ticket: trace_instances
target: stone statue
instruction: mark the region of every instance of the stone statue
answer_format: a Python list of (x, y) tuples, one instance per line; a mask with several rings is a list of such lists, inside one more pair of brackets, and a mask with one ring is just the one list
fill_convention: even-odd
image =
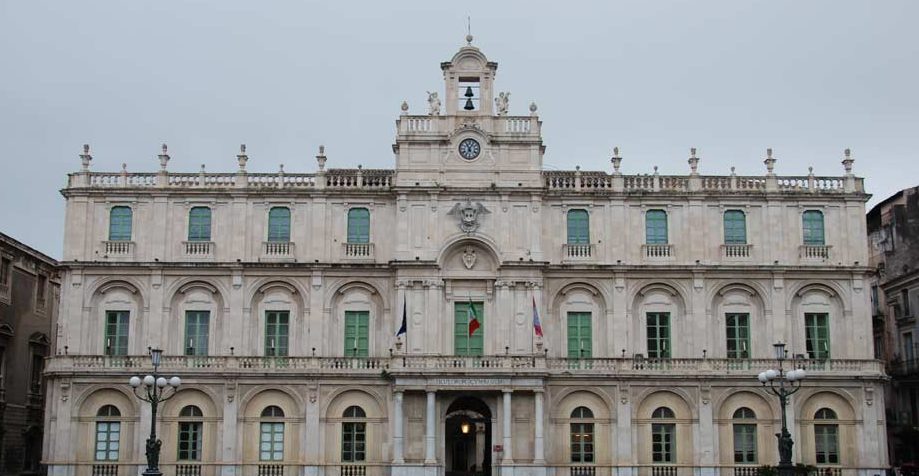
[(440, 115), (441, 107), (441, 102), (438, 96), (438, 92), (432, 92), (428, 92), (429, 115)]
[(497, 115), (501, 116), (509, 114), (508, 113), (509, 100), (510, 92), (501, 92), (497, 98), (495, 98), (495, 102)]
[(161, 444), (163, 443), (158, 439), (154, 440), (149, 437), (146, 441), (146, 453), (147, 464), (148, 468), (158, 469), (158, 464)]
[(792, 457), (792, 452), (793, 442), (790, 434), (786, 433), (776, 433), (778, 440), (779, 453), (780, 458), (780, 462), (790, 462)]

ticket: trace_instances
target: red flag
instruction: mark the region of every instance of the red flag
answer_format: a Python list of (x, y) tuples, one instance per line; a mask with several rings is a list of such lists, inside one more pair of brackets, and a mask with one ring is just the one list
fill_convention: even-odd
[(472, 301), (470, 300), (467, 312), (468, 322), (468, 335), (471, 336), (476, 330), (480, 328), (480, 323), (477, 317)]
[(535, 300), (535, 296), (533, 296), (533, 323), (535, 334), (540, 337), (543, 337), (543, 332), (539, 317), (537, 308)]

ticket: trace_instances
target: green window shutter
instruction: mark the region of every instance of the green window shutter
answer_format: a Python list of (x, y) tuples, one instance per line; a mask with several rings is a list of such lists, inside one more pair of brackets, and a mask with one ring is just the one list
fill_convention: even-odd
[(647, 313), (647, 336), (648, 358), (670, 358), (671, 354), (670, 329), (670, 313)]
[(193, 207), (189, 213), (188, 241), (211, 241), (211, 209), (207, 207)]
[(103, 422), (96, 422), (95, 449), (95, 460), (100, 461), (118, 461), (119, 457), (120, 443), (120, 422)]
[(259, 461), (283, 461), (284, 457), (284, 422), (264, 422), (260, 424)]
[(366, 424), (362, 422), (344, 422), (342, 425), (342, 462), (361, 462), (366, 460)]
[(204, 356), (208, 355), (209, 329), (209, 311), (186, 311), (185, 340), (185, 355), (191, 355)]
[(667, 215), (664, 210), (648, 210), (646, 213), (646, 244), (668, 244), (668, 232)]
[(747, 240), (746, 233), (745, 212), (737, 210), (729, 210), (724, 213), (723, 221), (724, 223), (724, 244), (746, 244)]
[(733, 424), (734, 458), (734, 463), (753, 464), (757, 463), (756, 424), (735, 424)]
[(803, 213), (803, 236), (805, 245), (810, 245), (821, 246), (825, 245), (824, 224), (824, 217), (822, 212), (817, 210), (808, 210)]
[(727, 358), (732, 359), (742, 359), (749, 358), (750, 354), (750, 341), (749, 314), (745, 313), (728, 313), (725, 315), (726, 323), (726, 332), (727, 340), (726, 344)]
[(345, 318), (344, 347), (344, 355), (348, 357), (368, 357), (369, 353), (369, 311), (345, 311)]
[(132, 238), (132, 217), (133, 213), (131, 207), (121, 206), (111, 207), (110, 214), (109, 241), (130, 241)]
[(268, 242), (286, 242), (290, 241), (290, 209), (286, 207), (272, 207), (269, 212), (268, 233)]
[(829, 325), (828, 313), (805, 313), (806, 349), (809, 359), (830, 359), (830, 354)]
[(287, 356), (289, 343), (289, 311), (266, 311), (265, 356)]
[(202, 423), (198, 422), (179, 422), (178, 445), (177, 443), (178, 451), (177, 459), (181, 461), (201, 461), (202, 435)]
[[(455, 314), (454, 339), (455, 355), (478, 356), (483, 355), (484, 347), (483, 348), (485, 326), (483, 308), (483, 302), (458, 302), (454, 304)], [(471, 304), (475, 310), (480, 326), (470, 337), (468, 333), (469, 318), (468, 311)]]
[(364, 208), (353, 208), (348, 211), (347, 238), (347, 243), (369, 243), (370, 223), (370, 214), (368, 209)]
[(104, 340), (104, 346), (106, 355), (117, 356), (126, 356), (128, 352), (129, 316), (129, 311), (107, 311)]
[(592, 358), (592, 332), (591, 313), (587, 312), (568, 312), (568, 358)]
[(582, 209), (573, 209), (568, 211), (567, 216), (567, 220), (568, 244), (590, 244), (589, 223), (589, 215), (587, 211)]

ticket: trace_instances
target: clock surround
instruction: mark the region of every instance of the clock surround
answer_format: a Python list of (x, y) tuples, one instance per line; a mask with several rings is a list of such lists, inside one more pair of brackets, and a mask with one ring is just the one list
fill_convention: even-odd
[(470, 161), (478, 158), (481, 152), (481, 146), (477, 140), (470, 138), (466, 138), (459, 143), (458, 148), (459, 155), (463, 158)]

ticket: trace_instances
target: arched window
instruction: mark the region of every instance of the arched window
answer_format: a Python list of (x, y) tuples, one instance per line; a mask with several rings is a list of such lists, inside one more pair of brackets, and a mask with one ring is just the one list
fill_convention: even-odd
[(109, 235), (109, 241), (131, 241), (132, 235), (132, 208), (125, 206), (116, 206), (111, 208), (110, 212)]
[(189, 213), (188, 241), (211, 241), (211, 209), (208, 207), (192, 207)]
[(284, 412), (280, 407), (274, 406), (268, 406), (261, 413), (259, 448), (259, 461), (284, 461), (284, 439), (285, 423), (283, 422)]
[(591, 410), (583, 406), (579, 406), (571, 412), (570, 437), (571, 463), (591, 463), (595, 462), (594, 432), (594, 424), (593, 420), (594, 416)]
[(652, 422), (652, 463), (658, 464), (675, 463), (676, 459), (675, 423), (665, 421), (676, 418), (673, 412), (669, 407), (658, 407), (652, 414), (652, 420), (660, 420)]
[(724, 230), (724, 244), (747, 244), (745, 213), (739, 210), (728, 210), (724, 212), (723, 220)]
[(734, 463), (753, 464), (757, 463), (757, 444), (756, 419), (755, 413), (750, 409), (746, 407), (741, 407), (734, 412), (733, 418)]
[(290, 209), (286, 207), (272, 207), (269, 212), (268, 223), (268, 232), (267, 241), (272, 242), (290, 242), (290, 217), (291, 219)]
[(646, 213), (646, 244), (668, 244), (668, 234), (667, 213), (663, 210), (655, 209), (657, 210), (648, 210)]
[(803, 244), (808, 245), (821, 246), (825, 245), (824, 222), (824, 217), (823, 212), (816, 210), (808, 210), (803, 212)]
[(815, 460), (817, 464), (839, 464), (840, 460), (839, 451), (839, 425), (834, 421), (838, 419), (836, 413), (828, 408), (821, 408), (815, 414), (814, 419), (820, 423), (814, 423), (815, 453)]
[(369, 243), (370, 221), (370, 214), (368, 208), (352, 208), (348, 210), (347, 223), (347, 243)]
[(180, 461), (200, 461), (201, 459), (203, 436), (203, 414), (200, 408), (194, 405), (187, 405), (181, 409), (179, 413), (178, 432), (178, 454), (177, 459)]
[(121, 414), (117, 407), (110, 405), (104, 405), (98, 410), (97, 415), (95, 438), (95, 461), (118, 461), (121, 440), (120, 435), (120, 423), (119, 419)]
[(587, 211), (583, 209), (572, 209), (567, 212), (567, 244), (590, 244), (589, 221), (589, 215)]
[(362, 420), (367, 417), (364, 410), (358, 406), (350, 406), (343, 412), (342, 433), (342, 462), (358, 462), (365, 461), (366, 455), (366, 422)]

